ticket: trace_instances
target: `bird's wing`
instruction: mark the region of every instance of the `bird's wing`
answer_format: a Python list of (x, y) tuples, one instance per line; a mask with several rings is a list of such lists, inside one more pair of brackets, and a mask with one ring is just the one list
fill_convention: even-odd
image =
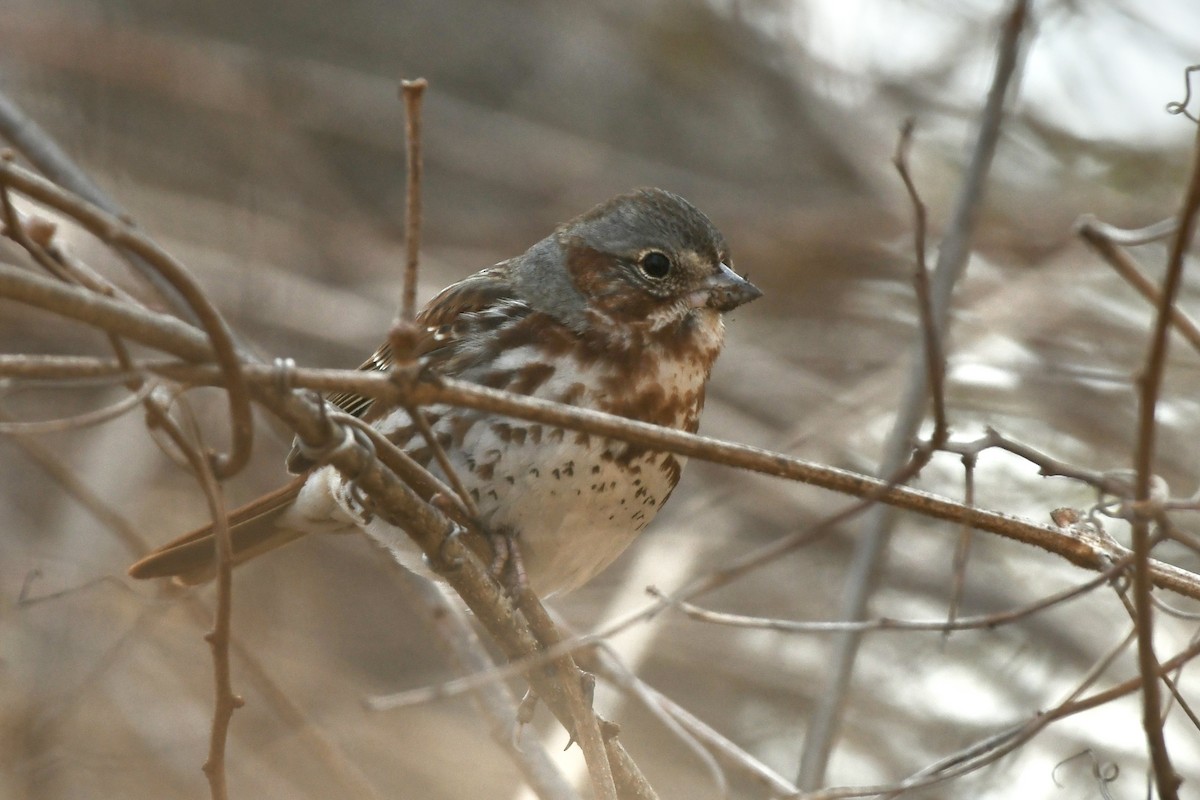
[[(445, 369), (455, 351), (454, 346), (466, 336), (480, 315), (491, 309), (503, 306), (510, 308), (518, 303), (508, 276), (507, 261), (480, 271), (446, 288), (428, 303), (415, 320), (422, 333), (416, 343), (414, 356), (435, 370)], [(335, 392), (326, 397), (328, 402), (347, 413), (360, 418), (367, 418), (374, 402), (373, 398), (350, 392)], [(394, 364), (391, 344), (385, 341), (358, 369), (366, 371), (386, 371)], [(290, 473), (299, 473), (314, 465), (301, 454), (297, 441), (286, 460)]]

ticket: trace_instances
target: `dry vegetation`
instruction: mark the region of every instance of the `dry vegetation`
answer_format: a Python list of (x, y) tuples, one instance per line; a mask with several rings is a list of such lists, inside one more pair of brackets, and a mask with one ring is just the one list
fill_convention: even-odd
[[(481, 3), (468, 22), (433, 4), (398, 20), (364, 3), (306, 50), (298, 44), (322, 16), (298, 11), (291, 30), (232, 7), (221, 17), (84, 3), (18, 3), (0, 36), (0, 69), (47, 132), (0, 96), (0, 133), (13, 151), (0, 165), (3, 433), (0, 795), (16, 797), (198, 797), (203, 761), (212, 797), (857, 797), (972, 797), (1188, 795), (1200, 782), (1192, 659), (1200, 650), (1200, 545), (1195, 528), (1200, 331), (1187, 313), (1200, 296), (1185, 280), (1200, 194), (1200, 149), (1124, 150), (1055, 132), (1013, 102), (1037, 18), (1067, 12), (1016, 0), (1000, 18), (978, 20), (976, 45), (992, 49), (990, 85), (971, 109), (938, 109), (921, 84), (882, 91), (876, 118), (840, 111), (794, 80), (786, 48), (744, 19), (675, 5), (604, 3), (561, 20), (536, 5), (502, 14)], [(388, 328), (396, 297), (407, 310), (447, 282), (521, 249), (559, 219), (616, 190), (651, 182), (682, 191), (713, 214), (768, 299), (736, 315), (699, 437), (423, 376), (404, 364), (388, 375), (348, 371)], [(640, 442), (691, 456), (688, 476), (653, 529), (597, 582), (546, 607), (528, 592), (511, 598), (439, 508), (409, 488), (386, 443), (321, 407), (315, 392), (340, 388), (412, 405), (447, 401)], [(355, 536), (304, 542), (195, 590), (130, 585), (122, 567), (155, 544), (276, 484), (292, 433), (356, 480), (380, 510), (402, 519), (431, 559), (451, 562), (452, 598), (404, 572)], [(408, 69), (438, 64), (424, 109), (424, 182), (418, 181), (410, 88), (408, 190), (401, 179), (402, 107), (382, 67), (402, 28)], [(893, 128), (908, 113), (972, 122), (967, 158), (959, 164), (922, 125)], [(1057, 160), (1059, 172), (1032, 179), (1011, 169), (1021, 146)], [(490, 46), (498, 66), (491, 72), (471, 56)], [(538, 48), (504, 49), (514, 30)]]

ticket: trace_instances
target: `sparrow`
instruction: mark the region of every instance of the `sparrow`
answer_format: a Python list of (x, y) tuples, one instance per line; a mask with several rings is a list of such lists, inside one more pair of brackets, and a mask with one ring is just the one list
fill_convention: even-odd
[[(418, 314), (415, 353), (423, 367), (444, 376), (690, 432), (697, 431), (707, 382), (724, 340), (723, 314), (761, 296), (761, 290), (733, 271), (727, 242), (705, 215), (680, 195), (649, 187), (620, 195), (565, 223), (521, 255), (485, 269), (443, 290)], [(464, 408), (433, 404), (420, 410), (477, 510), (480, 529), (512, 540), (530, 587), (542, 597), (577, 588), (609, 565), (651, 521), (677, 485), (686, 459), (621, 441)], [(288, 458), (288, 470), (299, 475), (290, 484), (229, 513), (235, 565), (309, 533), (361, 530), (407, 566), (426, 573), (419, 551), (399, 527), (369, 512), (352, 482), (331, 466), (312, 463), (297, 445)], [(215, 574), (215, 547), (209, 525), (160, 547), (131, 566), (128, 574), (139, 579), (171, 576), (188, 585), (203, 582)], [(407, 410), (345, 393), (326, 398), (333, 406), (363, 419), (433, 474), (447, 480), (429, 442)], [(360, 368), (386, 371), (394, 359), (386, 343)]]

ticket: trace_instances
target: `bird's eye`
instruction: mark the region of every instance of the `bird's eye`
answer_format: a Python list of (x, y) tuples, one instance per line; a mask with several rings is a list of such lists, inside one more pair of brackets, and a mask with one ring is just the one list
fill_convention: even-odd
[(649, 251), (642, 256), (639, 262), (639, 266), (642, 272), (651, 279), (660, 280), (666, 277), (671, 269), (671, 262), (668, 256), (661, 252), (657, 251)]

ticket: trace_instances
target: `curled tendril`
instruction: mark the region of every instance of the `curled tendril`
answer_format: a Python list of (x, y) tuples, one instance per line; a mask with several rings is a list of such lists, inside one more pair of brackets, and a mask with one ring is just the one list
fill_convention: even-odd
[(1182, 115), (1191, 121), (1200, 124), (1200, 118), (1198, 118), (1188, 111), (1188, 106), (1191, 102), (1192, 94), (1191, 77), (1194, 72), (1200, 71), (1200, 64), (1187, 67), (1184, 74), (1185, 82), (1185, 95), (1182, 101), (1171, 101), (1166, 104), (1166, 112), (1173, 115)]
[(1058, 788), (1062, 788), (1063, 784), (1059, 782), (1057, 774), (1060, 768), (1077, 759), (1086, 758), (1091, 762), (1091, 774), (1096, 780), (1101, 797), (1105, 800), (1111, 800), (1112, 796), (1108, 788), (1110, 784), (1117, 780), (1120, 774), (1119, 765), (1114, 762), (1101, 760), (1092, 748), (1088, 748), (1057, 763), (1051, 774), (1052, 779)]

